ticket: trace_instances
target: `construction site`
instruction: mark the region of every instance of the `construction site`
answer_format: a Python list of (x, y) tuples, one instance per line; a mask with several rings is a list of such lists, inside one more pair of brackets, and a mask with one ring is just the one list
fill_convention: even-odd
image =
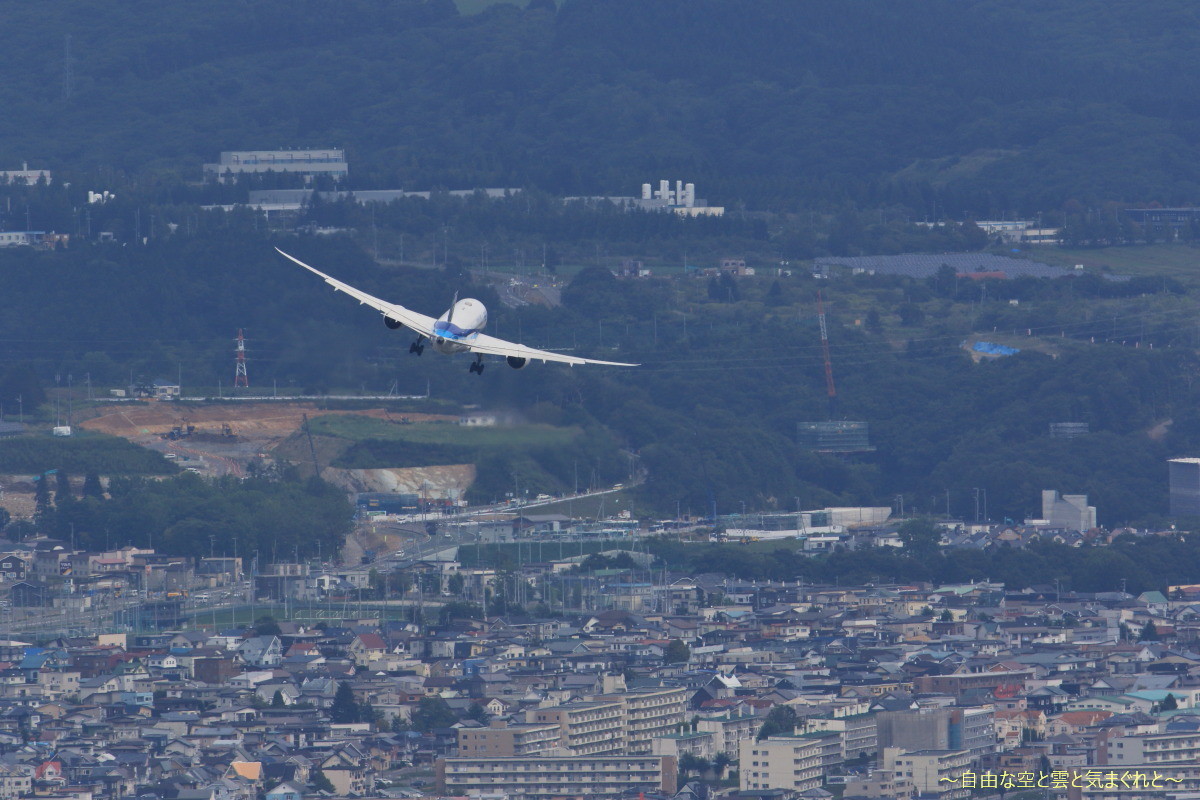
[[(337, 455), (324, 446), (320, 453), (311, 436), (305, 436), (307, 420), (315, 416), (336, 415), (355, 415), (401, 424), (428, 422), (458, 422), (455, 416), (405, 412), (401, 414), (382, 408), (351, 410), (322, 409), (316, 402), (279, 402), (205, 403), (151, 401), (99, 407), (96, 415), (79, 423), (81, 428), (124, 438), (138, 445), (161, 452), (169, 459), (207, 475), (244, 475), (249, 464), (255, 459), (266, 461), (280, 460), (308, 465), (315, 461), (323, 467)], [(300, 447), (283, 445), (298, 437)]]

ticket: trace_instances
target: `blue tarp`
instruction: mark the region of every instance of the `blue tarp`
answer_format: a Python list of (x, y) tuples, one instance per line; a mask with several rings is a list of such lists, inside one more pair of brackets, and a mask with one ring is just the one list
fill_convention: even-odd
[(1019, 349), (993, 343), (984, 341), (978, 341), (973, 345), (972, 350), (986, 355), (1001, 356), (1015, 355), (1021, 351)]

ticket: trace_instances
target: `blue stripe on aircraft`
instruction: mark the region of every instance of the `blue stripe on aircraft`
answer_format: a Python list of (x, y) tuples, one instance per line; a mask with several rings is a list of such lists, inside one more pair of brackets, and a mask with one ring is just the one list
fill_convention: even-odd
[(464, 338), (478, 332), (473, 329), (463, 329), (453, 323), (441, 320), (435, 322), (434, 329), (437, 335), (447, 338), (455, 339)]

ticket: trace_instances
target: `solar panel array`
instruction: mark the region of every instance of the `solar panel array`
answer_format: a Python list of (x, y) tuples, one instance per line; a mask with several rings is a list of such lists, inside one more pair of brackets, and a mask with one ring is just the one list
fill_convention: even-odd
[(901, 275), (916, 279), (933, 277), (943, 265), (949, 265), (959, 274), (974, 273), (1003, 272), (1009, 279), (1026, 276), (1041, 278), (1054, 278), (1071, 274), (1068, 270), (1034, 261), (1014, 258), (985, 253), (959, 253), (934, 255), (914, 254), (847, 257), (823, 257), (815, 259), (815, 265), (821, 272), (827, 272), (833, 266), (882, 274)]

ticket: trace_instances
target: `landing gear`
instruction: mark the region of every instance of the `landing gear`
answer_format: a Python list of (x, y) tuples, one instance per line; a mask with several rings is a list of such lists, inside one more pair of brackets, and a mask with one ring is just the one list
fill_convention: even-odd
[(425, 337), (423, 336), (419, 336), (410, 346), (409, 353), (414, 353), (419, 356), (423, 353)]
[(481, 375), (484, 369), (485, 365), (482, 361), (482, 356), (477, 354), (476, 360), (469, 365), (469, 372)]

